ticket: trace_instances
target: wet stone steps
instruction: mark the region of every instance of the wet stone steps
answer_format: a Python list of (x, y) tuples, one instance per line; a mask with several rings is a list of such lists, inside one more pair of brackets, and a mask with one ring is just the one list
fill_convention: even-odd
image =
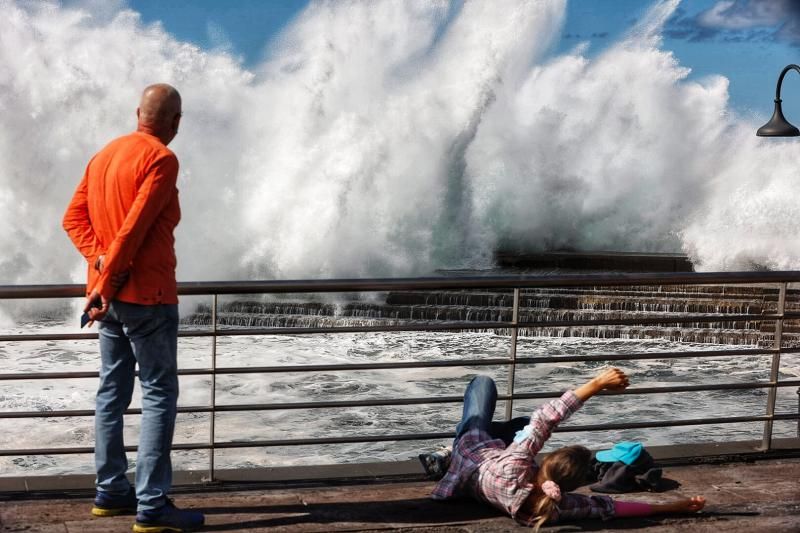
[[(345, 315), (326, 314), (256, 313), (231, 312), (225, 311), (217, 314), (221, 325), (234, 325), (244, 327), (284, 327), (293, 325), (311, 327), (322, 325), (335, 325), (336, 320), (353, 326), (356, 321), (391, 320), (430, 322), (446, 321), (451, 322), (511, 322), (513, 313), (511, 308), (480, 308), (449, 306), (403, 306), (385, 310), (378, 309)], [(557, 322), (585, 320), (604, 321), (634, 320), (654, 317), (653, 313), (605, 310), (521, 309), (518, 318), (519, 323), (534, 322)], [(714, 317), (719, 319), (708, 322), (681, 322), (682, 327), (691, 328), (753, 329), (757, 323), (753, 321), (738, 321), (726, 320), (724, 314), (706, 313), (698, 316)], [(209, 313), (197, 313), (191, 317), (190, 323), (196, 325), (210, 324), (211, 317)], [(677, 320), (685, 316), (678, 313), (661, 313), (656, 316), (665, 319), (665, 325), (670, 323), (666, 320), (670, 318), (676, 319), (672, 324), (678, 324)]]
[[(567, 294), (539, 294), (533, 295), (526, 293), (520, 295), (520, 308), (550, 309), (615, 310), (684, 313), (719, 313), (740, 314), (761, 313), (764, 306), (764, 299), (731, 299), (722, 297), (712, 298), (700, 297), (684, 294), (674, 294), (666, 297), (649, 295), (630, 295), (615, 293)], [(387, 296), (386, 304), (395, 306), (404, 305), (458, 306), (485, 307), (511, 307), (513, 303), (513, 295), (501, 295), (466, 293), (440, 293), (391, 293)]]
[[(660, 318), (665, 320), (657, 324), (564, 326), (558, 325), (519, 329), (522, 336), (576, 337), (634, 339), (663, 339), (754, 346), (772, 346), (775, 321), (726, 321), (726, 315), (775, 313), (778, 292), (774, 287), (754, 286), (635, 286), (637, 287), (551, 288), (523, 289), (520, 295), (519, 322), (612, 321)], [(238, 298), (221, 302), (217, 313), (218, 325), (222, 328), (320, 328), (341, 326), (368, 327), (432, 323), (475, 322), (477, 331), (483, 331), (479, 323), (511, 321), (513, 313), (513, 290), (450, 291), (420, 291), (394, 292), (336, 301), (332, 296), (319, 297), (318, 301), (304, 300), (300, 297)], [(183, 319), (185, 325), (204, 326), (211, 324), (211, 309), (201, 306)], [(787, 321), (784, 327), (784, 341), (789, 346), (800, 345), (800, 321)], [(670, 318), (682, 317), (687, 314), (718, 318), (709, 322), (669, 323)], [(787, 293), (787, 309), (800, 309), (800, 290)], [(495, 333), (507, 334), (509, 330), (503, 328)]]

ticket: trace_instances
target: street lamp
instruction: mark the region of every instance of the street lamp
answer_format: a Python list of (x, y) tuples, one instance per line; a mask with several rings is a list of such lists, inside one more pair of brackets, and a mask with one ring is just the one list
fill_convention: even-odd
[(769, 122), (757, 130), (757, 136), (774, 137), (785, 137), (800, 136), (800, 130), (788, 122), (784, 116), (782, 110), (780, 94), (782, 82), (788, 71), (792, 69), (800, 73), (800, 66), (794, 64), (790, 64), (783, 69), (778, 79), (776, 90), (775, 105), (774, 113)]
[[(785, 67), (779, 76), (776, 88), (775, 109), (772, 117), (766, 124), (757, 130), (757, 135), (767, 137), (789, 137), (800, 136), (800, 130), (788, 122), (784, 116), (782, 110), (780, 92), (783, 80), (789, 70), (794, 70), (800, 73), (800, 66), (794, 64), (790, 64)], [(800, 412), (800, 387), (797, 391), (798, 397), (798, 412)], [(800, 419), (798, 419), (797, 426), (797, 434), (800, 438)], [(770, 394), (774, 399), (775, 389), (771, 389)], [(767, 438), (765, 430), (765, 440)]]

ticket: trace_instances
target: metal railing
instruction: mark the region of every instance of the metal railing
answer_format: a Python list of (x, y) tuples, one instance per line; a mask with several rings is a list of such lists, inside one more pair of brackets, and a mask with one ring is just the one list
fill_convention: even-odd
[[(764, 422), (761, 450), (769, 450), (772, 445), (774, 421), (798, 420), (800, 432), (800, 416), (796, 413), (775, 413), (778, 389), (786, 387), (800, 387), (800, 380), (780, 379), (781, 354), (800, 353), (800, 348), (783, 346), (784, 320), (800, 319), (800, 312), (786, 311), (787, 283), (800, 282), (800, 272), (746, 272), (738, 273), (615, 274), (593, 275), (472, 277), (440, 278), (192, 283), (179, 283), (180, 295), (210, 295), (212, 299), (210, 328), (179, 331), (179, 337), (211, 337), (211, 360), (209, 368), (179, 370), (182, 376), (210, 376), (211, 392), (209, 405), (179, 406), (178, 413), (209, 413), (209, 440), (205, 442), (174, 444), (174, 450), (209, 450), (208, 480), (215, 479), (214, 450), (259, 447), (423, 440), (452, 438), (453, 432), (412, 433), (240, 441), (217, 441), (215, 431), (216, 413), (281, 410), (421, 405), (460, 403), (462, 396), (447, 396), (250, 404), (217, 404), (216, 376), (221, 375), (459, 367), (508, 366), (508, 389), (497, 400), (506, 402), (505, 418), (511, 418), (514, 400), (557, 398), (562, 392), (517, 393), (514, 388), (516, 367), (526, 365), (578, 362), (601, 362), (766, 355), (771, 356), (769, 381), (757, 381), (631, 388), (614, 394), (639, 395), (701, 391), (765, 389), (768, 393), (765, 413), (745, 416), (643, 421), (563, 426), (558, 432), (581, 432), (756, 422)], [(218, 328), (218, 296), (242, 294), (297, 294), (464, 290), (513, 290), (512, 320), (487, 322), (459, 321), (443, 323), (404, 323), (391, 325), (361, 326), (246, 328)], [(218, 367), (217, 362), (217, 341), (218, 337), (263, 335), (424, 331), (459, 331), (506, 330), (510, 332), (509, 357), (475, 359), (244, 367)], [(695, 285), (732, 285), (736, 284), (767, 284), (777, 287), (777, 305), (774, 313), (658, 315), (652, 313), (632, 318), (577, 320), (542, 320), (520, 321), (520, 294), (525, 289), (595, 287)], [(773, 347), (692, 351), (534, 357), (518, 357), (517, 338), (520, 329), (570, 327), (710, 323), (721, 321), (729, 323), (775, 321)], [(0, 286), (0, 300), (83, 297), (83, 286), (74, 285)], [(77, 371), (73, 372), (28, 372), (0, 373), (0, 381), (98, 378), (98, 372)], [(9, 419), (93, 416), (94, 410), (74, 410), (0, 411), (0, 420)], [(96, 339), (97, 333), (0, 334), (0, 342)], [(0, 456), (55, 455), (93, 453), (92, 447), (0, 449)], [(141, 414), (141, 409), (128, 409), (125, 414)]]

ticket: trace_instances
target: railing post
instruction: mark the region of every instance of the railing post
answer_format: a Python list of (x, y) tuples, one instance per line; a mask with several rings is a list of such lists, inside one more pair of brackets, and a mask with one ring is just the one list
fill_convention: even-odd
[(209, 432), (209, 465), (208, 482), (215, 482), (215, 409), (216, 391), (217, 327), (217, 318), (218, 298), (218, 294), (212, 294), (212, 315), (211, 317), (213, 334), (211, 338), (212, 342), (211, 347), (211, 384)]
[(773, 346), (778, 351), (773, 355), (770, 374), (770, 386), (768, 393), (766, 414), (768, 418), (765, 422), (761, 448), (764, 452), (771, 449), (774, 416), (777, 393), (777, 384), (779, 377), (780, 361), (781, 357), (783, 325), (785, 309), (785, 304), (787, 288), (787, 282), (780, 283), (779, 295), (776, 314), (778, 315), (775, 326), (774, 342)]
[(520, 289), (515, 287), (513, 294), (512, 323), (513, 327), (511, 333), (510, 359), (508, 381), (508, 388), (507, 392), (509, 399), (506, 403), (505, 417), (507, 421), (512, 418), (514, 390), (517, 344), (519, 311)]

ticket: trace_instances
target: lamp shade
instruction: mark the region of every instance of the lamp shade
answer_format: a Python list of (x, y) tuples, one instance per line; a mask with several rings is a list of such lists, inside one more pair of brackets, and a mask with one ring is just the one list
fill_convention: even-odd
[(757, 130), (757, 135), (767, 137), (787, 137), (800, 136), (800, 130), (788, 122), (784, 116), (782, 111), (781, 100), (776, 98), (774, 112), (770, 120), (763, 126)]

